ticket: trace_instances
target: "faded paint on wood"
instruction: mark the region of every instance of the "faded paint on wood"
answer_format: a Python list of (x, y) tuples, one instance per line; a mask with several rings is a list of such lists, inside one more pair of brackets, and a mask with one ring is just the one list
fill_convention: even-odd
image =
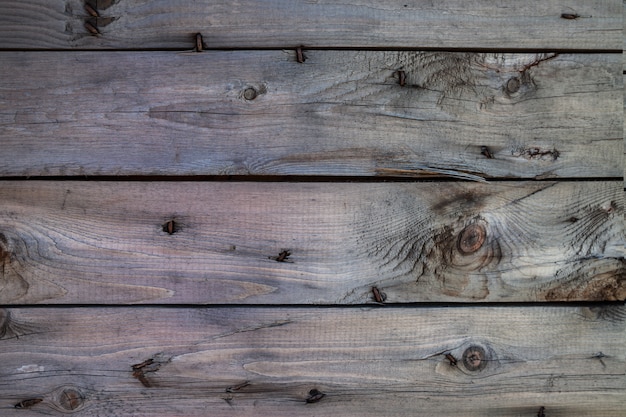
[(0, 48), (25, 49), (162, 49), (167, 48), (192, 49), (196, 32), (202, 32), (209, 48), (283, 48), (302, 44), (312, 47), (379, 48), (434, 48), (553, 49), (622, 50), (622, 3), (617, 0), (570, 0), (566, 4), (553, 0), (527, 2), (513, 1), (500, 2), (498, 8), (490, 0), (450, 0), (430, 2), (359, 0), (308, 1), (304, 0), (243, 1), (233, 2), (166, 0), (149, 1), (135, 0), (92, 2), (100, 17), (93, 17), (84, 7), (85, 1), (10, 0), (0, 3)]
[[(32, 415), (73, 411), (75, 416), (116, 416), (205, 415), (209, 408), (212, 416), (274, 415), (279, 416), (398, 416), (403, 415), (448, 416), (535, 416), (541, 406), (549, 416), (622, 416), (626, 383), (626, 358), (623, 344), (626, 337), (626, 311), (623, 305), (596, 307), (485, 307), (397, 309), (275, 308), (25, 308), (0, 310), (0, 406), (5, 416), (24, 415), (12, 405), (28, 399), (43, 399), (31, 407)], [(325, 395), (312, 403), (310, 390), (318, 390)], [(451, 366), (450, 357), (458, 362)]]
[(624, 258), (624, 208), (622, 180), (597, 182), (504, 182), (492, 184), (462, 182), (378, 183), (80, 182), (5, 181), (0, 183), (0, 247), (2, 251), (0, 302), (5, 304), (70, 303), (344, 304), (374, 303), (373, 286), (387, 294), (386, 303), (429, 301), (535, 301), (624, 300), (626, 296), (626, 262)]
[(421, 52), (304, 51), (308, 60), (298, 64), (294, 50), (185, 53), (163, 52), (4, 52), (0, 61), (0, 142), (0, 176), (128, 175), (246, 175), (431, 176), (528, 178), (591, 177), (623, 177), (623, 102), (620, 54), (504, 54)]

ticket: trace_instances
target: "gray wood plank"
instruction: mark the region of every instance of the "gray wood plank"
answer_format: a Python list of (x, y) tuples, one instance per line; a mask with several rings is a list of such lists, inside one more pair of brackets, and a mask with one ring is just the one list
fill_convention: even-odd
[[(186, 0), (158, 0), (92, 1), (100, 17), (94, 18), (86, 11), (82, 0), (55, 2), (44, 0), (6, 0), (0, 3), (0, 48), (27, 49), (135, 49), (192, 48), (195, 33), (202, 32), (208, 48), (286, 48), (302, 44), (312, 47), (383, 48), (440, 48), (555, 49), (622, 50), (622, 3), (617, 0), (570, 0), (566, 5), (555, 0), (526, 2), (512, 1), (499, 2), (497, 6), (490, 0), (449, 0), (430, 2), (360, 0), (356, 1), (336, 0), (311, 1), (303, 0), (244, 1)], [(99, 33), (94, 36), (84, 25), (87, 21)]]
[[(424, 176), (443, 175), (512, 178), (623, 177), (623, 102), (620, 54), (484, 54), (480, 53), (305, 51), (307, 61), (298, 64), (293, 50), (186, 53), (164, 52), (0, 52), (0, 176), (115, 175), (255, 175)], [(400, 86), (400, 71), (404, 71), (404, 86)]]
[(435, 301), (476, 302), (626, 300), (626, 261), (624, 257), (624, 201), (621, 181), (564, 182), (504, 182), (491, 185), (473, 182), (369, 183), (144, 182), (0, 181), (0, 304), (70, 303), (83, 304), (173, 303), (228, 304), (359, 304), (375, 302), (373, 286), (386, 294), (388, 303)]
[[(402, 416), (419, 414), (425, 416), (536, 416), (542, 406), (547, 416), (622, 416), (626, 383), (626, 360), (623, 347), (626, 336), (626, 311), (623, 305), (600, 307), (543, 307), (505, 308), (497, 307), (392, 309), (378, 308), (341, 309), (299, 308), (193, 308), (26, 308), (0, 310), (0, 376), (0, 408), (4, 416), (59, 415), (72, 411), (75, 416), (206, 416), (238, 416), (261, 415), (290, 416)], [(43, 400), (29, 409), (14, 409), (14, 405), (29, 399)], [(312, 388), (325, 394), (319, 401), (307, 403)], [(458, 361), (452, 367), (446, 353)]]

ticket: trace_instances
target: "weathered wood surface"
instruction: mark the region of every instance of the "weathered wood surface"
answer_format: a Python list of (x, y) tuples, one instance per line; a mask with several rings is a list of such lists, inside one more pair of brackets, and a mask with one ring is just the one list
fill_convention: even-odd
[(2, 253), (0, 304), (61, 303), (357, 304), (374, 302), (371, 289), (375, 286), (387, 294), (387, 303), (427, 301), (529, 301), (622, 300), (626, 299), (626, 262), (624, 258), (624, 208), (622, 180), (582, 182), (510, 182), (486, 184), (471, 182), (373, 183), (86, 182), (0, 181), (0, 246)]
[[(540, 307), (508, 308), (496, 307), (395, 309), (375, 308), (329, 309), (315, 308), (175, 308), (23, 308), (0, 311), (1, 338), (0, 349), (0, 406), (3, 416), (60, 414), (71, 411), (77, 416), (204, 416), (209, 409), (212, 416), (274, 415), (279, 416), (535, 416), (542, 405), (548, 416), (622, 416), (626, 386), (626, 307), (614, 305), (601, 307)], [(43, 399), (28, 411), (14, 409), (14, 405), (27, 399)], [(312, 388), (326, 394), (318, 402), (306, 403)], [(452, 367), (446, 353), (459, 362)]]
[[(556, 0), (527, 2), (511, 1), (499, 2), (497, 6), (490, 0), (451, 0), (428, 2), (360, 0), (356, 1), (335, 0), (327, 1), (290, 0), (221, 2), (209, 0), (160, 0), (147, 2), (142, 0), (91, 0), (100, 17), (94, 18), (84, 8), (85, 1), (5, 0), (0, 3), (0, 48), (27, 49), (113, 48), (118, 49), (137, 49), (190, 48), (195, 33), (202, 32), (209, 48), (282, 48), (302, 44), (315, 47), (380, 48), (417, 48), (572, 49), (581, 50), (622, 49), (622, 2), (618, 0), (570, 0), (565, 4)], [(84, 26), (90, 23), (99, 33), (96, 37)]]
[[(619, 177), (623, 176), (623, 102), (620, 54), (503, 54), (420, 52), (305, 51), (307, 61), (298, 64), (294, 50), (186, 53), (166, 52), (2, 52), (0, 62), (0, 176), (117, 175), (336, 175), (348, 176), (401, 175), (427, 176), (452, 174), (510, 178)], [(405, 85), (400, 86), (398, 71), (404, 71)]]

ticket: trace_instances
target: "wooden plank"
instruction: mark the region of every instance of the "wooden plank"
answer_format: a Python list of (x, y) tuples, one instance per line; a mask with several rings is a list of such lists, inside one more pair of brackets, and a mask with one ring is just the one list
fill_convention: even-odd
[(133, 303), (282, 304), (358, 304), (375, 302), (371, 288), (376, 287), (387, 294), (387, 303), (430, 301), (533, 301), (624, 300), (626, 296), (626, 262), (624, 258), (623, 195), (621, 181), (570, 182), (508, 182), (489, 184), (470, 182), (378, 183), (82, 182), (0, 181), (0, 232), (1, 264), (0, 299), (1, 304), (64, 303), (126, 304)]
[[(32, 415), (73, 411), (75, 416), (154, 416), (167, 415), (204, 416), (209, 408), (212, 416), (272, 415), (277, 416), (411, 416), (419, 409), (422, 416), (536, 416), (541, 406), (549, 416), (622, 416), (626, 386), (626, 362), (624, 343), (626, 336), (626, 308), (622, 305), (599, 307), (547, 307), (503, 308), (499, 307), (391, 309), (249, 308), (25, 308), (5, 310), (1, 313), (3, 333), (0, 348), (0, 408), (5, 416), (25, 415), (13, 405), (28, 399), (43, 399), (31, 407)], [(325, 394), (319, 401), (306, 403), (313, 388)], [(452, 367), (446, 353), (458, 361)]]
[[(571, 0), (565, 5), (555, 0), (527, 2), (508, 1), (496, 8), (490, 0), (445, 0), (427, 4), (423, 2), (362, 0), (356, 1), (337, 0), (309, 1), (305, 0), (241, 1), (235, 3), (228, 1), (155, 0), (91, 1), (100, 17), (96, 18), (84, 9), (85, 2), (81, 0), (54, 2), (43, 0), (7, 0), (0, 3), (0, 48), (27, 49), (91, 49), (95, 48), (134, 49), (192, 48), (194, 34), (201, 31), (209, 48), (275, 48), (294, 47), (300, 44), (316, 47), (379, 48), (468, 48), (521, 49), (622, 49), (622, 2), (617, 0)], [(85, 23), (91, 24), (94, 29), (87, 30)]]
[[(234, 51), (194, 53), (155, 52), (149, 53), (109, 52), (2, 52), (0, 65), (0, 127), (0, 176), (114, 175), (331, 175), (352, 176), (393, 175), (472, 175), (510, 178), (623, 177), (623, 102), (620, 54), (490, 54), (431, 52), (388, 52), (306, 51), (307, 61), (298, 64), (294, 51)], [(400, 71), (404, 71), (404, 86), (400, 86)]]

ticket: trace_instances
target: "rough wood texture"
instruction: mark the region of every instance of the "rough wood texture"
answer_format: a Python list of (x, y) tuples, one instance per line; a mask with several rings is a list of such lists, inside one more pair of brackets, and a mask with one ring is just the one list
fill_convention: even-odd
[[(201, 31), (209, 48), (283, 48), (302, 44), (315, 47), (386, 48), (506, 48), (510, 50), (534, 48), (546, 49), (622, 49), (622, 2), (618, 0), (570, 0), (565, 4), (556, 0), (527, 2), (505, 1), (496, 6), (489, 0), (450, 0), (430, 2), (359, 0), (309, 1), (305, 0), (241, 1), (233, 2), (178, 0), (155, 0), (92, 1), (100, 17), (94, 19), (84, 8), (85, 1), (7, 0), (0, 3), (0, 48), (27, 49), (109, 48), (122, 49), (192, 48), (194, 34)], [(99, 34), (94, 36), (85, 26), (87, 21)]]
[(491, 184), (460, 182), (420, 183), (331, 183), (69, 182), (9, 181), (0, 183), (0, 247), (2, 251), (0, 302), (6, 304), (45, 303), (189, 303), (348, 304), (374, 302), (371, 288), (375, 286), (387, 294), (387, 303), (426, 301), (521, 301), (624, 300), (626, 296), (626, 262), (624, 258), (623, 193), (621, 180), (608, 182), (510, 182)]
[[(501, 308), (496, 307), (395, 309), (377, 308), (342, 309), (298, 308), (200, 308), (196, 309), (140, 308), (31, 308), (0, 310), (0, 406), (3, 416), (23, 416), (25, 410), (14, 410), (13, 405), (28, 399), (42, 399), (26, 416), (73, 411), (75, 416), (205, 416), (209, 409), (212, 416), (406, 416), (410, 415), (437, 416), (535, 416), (542, 405), (548, 416), (622, 416), (626, 386), (626, 357), (624, 349), (626, 334), (626, 308), (622, 306), (599, 307), (547, 307)], [(319, 401), (306, 403), (313, 388), (325, 394)], [(452, 366), (445, 354), (458, 361)]]
[[(0, 139), (0, 176), (81, 175), (342, 175), (346, 176), (397, 175), (431, 176), (437, 175), (534, 178), (559, 177), (623, 177), (623, 102), (620, 54), (501, 54), (422, 52), (305, 51), (307, 60), (300, 65), (293, 50), (185, 53), (165, 52), (140, 53), (120, 52), (4, 52), (0, 61)], [(402, 70), (405, 86), (399, 85)]]

